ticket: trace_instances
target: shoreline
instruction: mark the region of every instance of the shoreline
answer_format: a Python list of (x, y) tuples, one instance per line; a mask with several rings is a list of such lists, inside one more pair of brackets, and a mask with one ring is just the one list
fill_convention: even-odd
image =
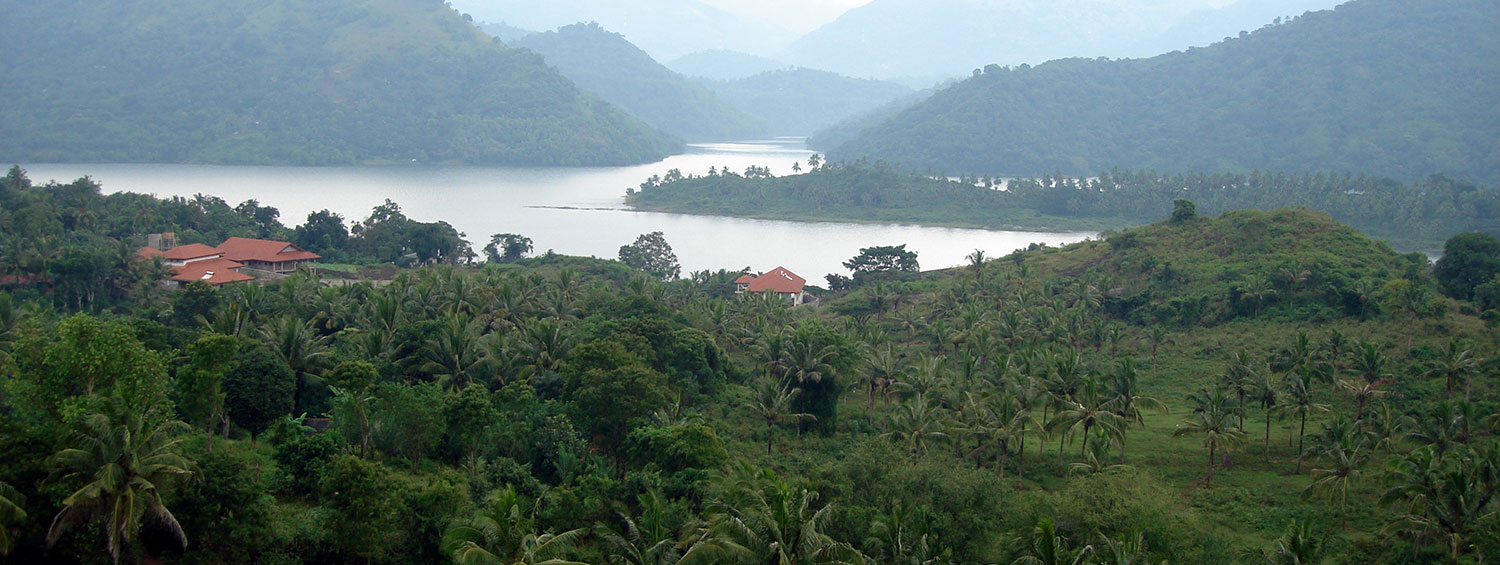
[(991, 225), (968, 222), (934, 222), (915, 220), (888, 220), (825, 216), (785, 214), (735, 214), (680, 210), (669, 207), (640, 206), (628, 203), (620, 211), (747, 219), (809, 223), (826, 223), (903, 226), (976, 230), (1001, 232), (1054, 233), (1100, 233), (1104, 231), (1126, 229), (1147, 223), (1134, 224), (1118, 218), (1094, 218), (1077, 220), (1080, 226), (1046, 226), (1034, 224), (1017, 224)]

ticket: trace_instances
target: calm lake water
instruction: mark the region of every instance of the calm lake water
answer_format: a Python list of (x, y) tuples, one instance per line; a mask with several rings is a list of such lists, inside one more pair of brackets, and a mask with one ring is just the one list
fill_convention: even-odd
[(792, 174), (791, 165), (812, 155), (798, 139), (691, 145), (686, 153), (651, 164), (625, 167), (559, 168), (441, 166), (293, 167), (129, 164), (23, 164), (34, 183), (68, 182), (86, 175), (101, 183), (105, 192), (129, 191), (167, 197), (207, 194), (221, 197), (233, 205), (250, 198), (280, 210), (283, 224), (299, 225), (311, 211), (330, 209), (352, 222), (366, 218), (373, 207), (391, 198), (407, 216), (420, 221), (446, 220), (466, 235), (477, 252), (494, 233), (510, 232), (532, 237), (537, 254), (550, 249), (563, 254), (609, 258), (640, 234), (661, 230), (677, 255), (685, 275), (694, 270), (718, 269), (766, 271), (781, 265), (821, 286), (825, 273), (847, 274), (841, 263), (869, 246), (908, 244), (925, 270), (960, 265), (975, 248), (995, 257), (1039, 241), (1055, 246), (1092, 237), (1092, 232), (1041, 233), (958, 229), (915, 226), (773, 221), (629, 211), (622, 203), (625, 189), (676, 167), (685, 174), (705, 175), (711, 166), (740, 171), (751, 165), (768, 166), (778, 175)]

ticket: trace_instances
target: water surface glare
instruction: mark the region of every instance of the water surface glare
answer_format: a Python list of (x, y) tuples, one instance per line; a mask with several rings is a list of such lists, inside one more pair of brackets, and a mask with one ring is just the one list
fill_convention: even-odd
[(552, 250), (563, 254), (612, 258), (639, 234), (661, 230), (678, 256), (685, 275), (693, 270), (718, 269), (766, 271), (781, 265), (821, 286), (825, 273), (848, 274), (841, 264), (867, 246), (908, 244), (925, 270), (964, 264), (966, 255), (979, 248), (996, 257), (1038, 241), (1057, 246), (1094, 236), (1093, 232), (1052, 233), (958, 229), (904, 225), (774, 221), (629, 211), (622, 202), (625, 189), (676, 167), (684, 174), (705, 175), (712, 166), (741, 172), (750, 165), (769, 166), (776, 175), (792, 174), (791, 165), (812, 155), (798, 139), (691, 145), (686, 153), (651, 164), (623, 167), (561, 168), (444, 166), (292, 167), (137, 164), (23, 164), (34, 183), (68, 182), (86, 175), (100, 183), (106, 193), (126, 191), (167, 196), (215, 195), (234, 205), (251, 198), (280, 210), (283, 224), (298, 225), (312, 212), (328, 208), (353, 223), (368, 216), (372, 208), (391, 198), (408, 217), (421, 221), (445, 220), (467, 235), (477, 253), (494, 233), (513, 232), (532, 238), (537, 254)]

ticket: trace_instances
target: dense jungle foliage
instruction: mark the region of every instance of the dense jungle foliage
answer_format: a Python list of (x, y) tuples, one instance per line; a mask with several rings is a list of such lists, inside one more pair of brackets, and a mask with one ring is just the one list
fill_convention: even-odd
[(1114, 167), (1246, 172), (1256, 169), (1308, 173), (1324, 170), (1351, 170), (1410, 182), (1438, 172), (1489, 185), (1500, 181), (1496, 131), (1500, 124), (1500, 109), (1490, 95), (1500, 89), (1500, 44), (1489, 31), (1500, 19), (1500, 5), (1488, 0), (1444, 0), (1414, 3), (1403, 0), (1353, 0), (1328, 11), (1314, 12), (1206, 47), (1135, 60), (1068, 59), (1017, 68), (991, 67), (835, 147), (811, 142), (837, 159), (871, 158), (968, 174), (1040, 175), (1055, 172), (1083, 177)]
[(7, 77), (0, 85), (0, 154), (19, 162), (193, 162), (250, 164), (446, 163), (558, 165), (614, 165), (654, 161), (681, 149), (680, 141), (583, 92), (529, 51), (504, 47), (439, 0), (313, 0), (272, 2), (68, 0), (46, 2), (0, 1), (5, 17), (0, 23), (0, 67)]
[(761, 120), (729, 105), (703, 86), (663, 66), (623, 37), (592, 23), (570, 25), (551, 32), (532, 34), (510, 43), (543, 54), (547, 63), (585, 89), (626, 110), (664, 131), (691, 141), (721, 141), (731, 139), (749, 139), (769, 133)]
[[(1421, 255), (1402, 256), (1325, 216), (1303, 210), (1237, 211), (1211, 219), (1180, 199), (1167, 221), (1058, 249), (1039, 247), (998, 258), (975, 252), (968, 268), (870, 278), (814, 308), (788, 309), (779, 298), (733, 295), (735, 272), (700, 272), (664, 282), (617, 262), (551, 255), (476, 266), (437, 265), (399, 271), (392, 279), (330, 286), (308, 272), (274, 282), (165, 291), (155, 263), (121, 261), (101, 273), (8, 266), (0, 306), (0, 556), (19, 562), (165, 562), (760, 563), (1301, 562), (1387, 563), (1500, 559), (1497, 314), (1440, 294), (1476, 280), (1500, 290), (1500, 241), (1483, 234), (1456, 238), (1436, 273)], [(174, 209), (216, 215), (238, 233), (251, 233), (254, 215), (220, 209), (211, 198), (128, 207), (150, 196), (100, 196), (91, 182), (29, 187), (14, 170), (0, 193), (0, 228), (13, 241), (42, 225), (78, 254), (121, 245), (131, 229), (189, 229)], [(73, 299), (81, 284), (100, 285), (88, 301)], [(497, 238), (496, 255), (522, 237)], [(287, 233), (271, 215), (269, 233)]]
[(744, 172), (713, 170), (708, 176), (680, 175), (652, 179), (630, 192), (627, 202), (638, 209), (782, 219), (893, 222), (1008, 229), (1063, 230), (1140, 225), (1169, 215), (1174, 199), (1189, 198), (1207, 215), (1242, 209), (1272, 210), (1284, 207), (1304, 207), (1325, 213), (1403, 249), (1436, 251), (1448, 237), (1467, 231), (1500, 232), (1500, 191), (1439, 176), (1408, 184), (1363, 175), (1312, 173), (1189, 174), (1114, 170), (1086, 180), (1055, 175), (1010, 180), (973, 176), (947, 180), (942, 173), (912, 174), (883, 162), (825, 163), (816, 158), (808, 163), (807, 173), (776, 178), (760, 166)]

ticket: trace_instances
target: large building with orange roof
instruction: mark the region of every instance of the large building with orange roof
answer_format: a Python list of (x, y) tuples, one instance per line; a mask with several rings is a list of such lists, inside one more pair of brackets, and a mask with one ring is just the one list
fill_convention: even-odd
[(735, 281), (737, 294), (763, 294), (768, 293), (788, 300), (793, 307), (817, 303), (817, 297), (805, 292), (806, 280), (783, 267), (779, 266), (774, 269), (758, 276), (743, 275)]
[(268, 273), (274, 277), (296, 271), (301, 265), (322, 258), (317, 254), (306, 251), (288, 242), (232, 237), (215, 248), (202, 244), (191, 244), (163, 250), (148, 246), (137, 251), (142, 258), (161, 257), (173, 274), (170, 280), (183, 285), (195, 281), (201, 281), (216, 285), (256, 280), (253, 272)]

